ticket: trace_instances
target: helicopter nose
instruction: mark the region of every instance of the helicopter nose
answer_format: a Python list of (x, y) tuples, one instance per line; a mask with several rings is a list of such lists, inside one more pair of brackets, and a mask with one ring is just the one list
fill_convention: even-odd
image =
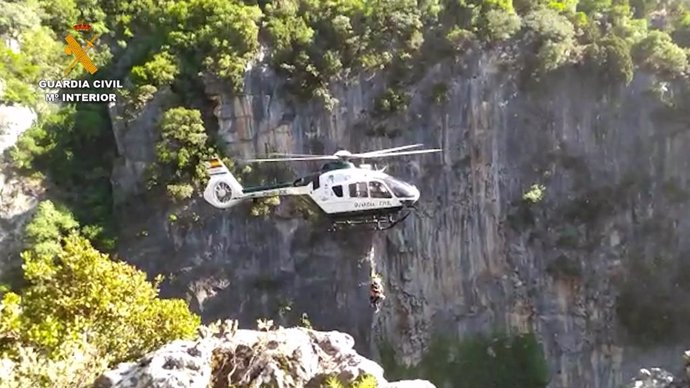
[(413, 193), (414, 191), (413, 199), (413, 203), (415, 203), (419, 200), (420, 194), (420, 193), (419, 189), (415, 186), (413, 186)]
[(412, 192), (410, 196), (405, 199), (401, 201), (405, 206), (411, 206), (415, 204), (418, 200), (420, 196), (420, 192), (416, 186), (412, 186), (411, 189)]

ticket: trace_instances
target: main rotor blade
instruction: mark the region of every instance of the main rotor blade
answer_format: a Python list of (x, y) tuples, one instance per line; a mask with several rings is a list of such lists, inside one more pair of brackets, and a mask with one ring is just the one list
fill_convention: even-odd
[(282, 153), (270, 153), (267, 155), (271, 156), (275, 156), (294, 157), (322, 157), (333, 156), (331, 155), (326, 155), (306, 154), (302, 154)]
[(375, 155), (383, 153), (387, 153), (397, 151), (423, 146), (423, 144), (415, 144), (413, 145), (409, 145), (391, 148), (374, 151), (372, 151), (356, 154), (354, 155), (360, 156), (364, 156)]
[(271, 162), (292, 161), (305, 161), (328, 160), (336, 160), (340, 158), (333, 156), (318, 156), (316, 157), (312, 156), (310, 157), (284, 158), (279, 158), (257, 159), (245, 159), (244, 162)]
[(420, 150), (401, 152), (393, 153), (373, 154), (375, 155), (362, 156), (362, 154), (351, 156), (354, 158), (377, 158), (395, 156), (409, 155), (427, 153), (437, 152), (441, 152), (443, 149), (429, 149), (427, 150)]

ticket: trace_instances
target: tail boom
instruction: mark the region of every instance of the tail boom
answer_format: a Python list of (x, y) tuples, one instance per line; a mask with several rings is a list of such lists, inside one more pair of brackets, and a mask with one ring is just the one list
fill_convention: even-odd
[(250, 191), (247, 188), (247, 192), (243, 194), (243, 198), (261, 198), (277, 196), (295, 196), (308, 195), (310, 191), (309, 186), (300, 186), (294, 187), (269, 188), (264, 190), (260, 190)]
[(206, 168), (210, 178), (204, 191), (203, 196), (206, 201), (214, 207), (222, 209), (229, 208), (238, 204), (244, 200), (280, 196), (288, 196), (292, 195), (296, 196), (309, 195), (310, 191), (309, 185), (302, 186), (282, 185), (265, 187), (243, 188), (242, 186), (218, 157), (209, 160), (206, 164)]

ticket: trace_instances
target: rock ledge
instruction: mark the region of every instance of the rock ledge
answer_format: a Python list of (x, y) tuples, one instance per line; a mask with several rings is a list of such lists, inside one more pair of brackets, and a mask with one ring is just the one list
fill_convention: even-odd
[(426, 380), (403, 381), (390, 383), (384, 378), (384, 371), (377, 363), (361, 356), (353, 349), (354, 339), (348, 334), (336, 331), (322, 332), (304, 328), (280, 328), (268, 331), (238, 330), (235, 321), (227, 321), (216, 328), (215, 334), (207, 328), (201, 330), (199, 339), (195, 341), (178, 340), (144, 356), (136, 363), (123, 363), (101, 375), (94, 384), (94, 388), (141, 388), (145, 387), (168, 388), (198, 388), (259, 387), (266, 386), (283, 388), (294, 387), (321, 387), (328, 376), (337, 376), (344, 382), (351, 382), (364, 375), (371, 375), (378, 381), (378, 387), (393, 388), (436, 388)]

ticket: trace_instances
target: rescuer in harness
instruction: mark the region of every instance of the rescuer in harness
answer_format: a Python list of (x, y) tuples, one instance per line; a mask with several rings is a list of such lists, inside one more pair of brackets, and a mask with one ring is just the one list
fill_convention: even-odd
[(373, 308), (375, 308), (375, 312), (379, 312), (381, 303), (385, 300), (384, 290), (383, 289), (382, 280), (378, 274), (374, 274), (371, 278), (370, 291), (370, 303)]

